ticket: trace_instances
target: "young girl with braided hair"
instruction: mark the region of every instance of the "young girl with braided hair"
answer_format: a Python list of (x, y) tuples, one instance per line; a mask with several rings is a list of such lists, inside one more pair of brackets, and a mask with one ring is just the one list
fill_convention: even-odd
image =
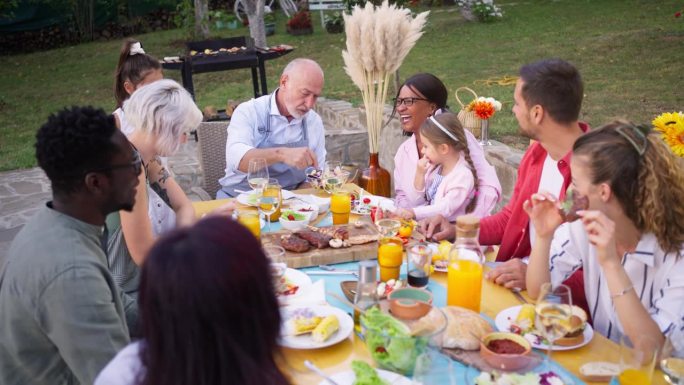
[(115, 72), (114, 92), (117, 108), (113, 114), (115, 118), (117, 127), (128, 137), (132, 132), (133, 128), (126, 120), (122, 107), (125, 100), (127, 100), (134, 91), (143, 86), (158, 80), (163, 79), (162, 69), (161, 65), (157, 59), (150, 55), (146, 54), (140, 42), (133, 39), (129, 38), (124, 41), (121, 49), (117, 66)]
[(412, 208), (399, 208), (395, 214), (403, 218), (420, 220), (439, 214), (453, 222), (456, 217), (473, 211), (477, 202), (477, 196), (479, 188), (477, 171), (471, 158), (464, 130), (456, 115), (452, 113), (443, 113), (436, 116), (429, 117), (421, 126), (420, 133), (422, 140), (422, 155), (417, 164), (413, 189), (407, 192), (407, 200)]

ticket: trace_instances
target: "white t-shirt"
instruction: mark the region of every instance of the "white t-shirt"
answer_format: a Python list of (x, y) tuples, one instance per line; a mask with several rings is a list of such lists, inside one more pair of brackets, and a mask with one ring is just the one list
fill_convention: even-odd
[(144, 375), (144, 369), (140, 360), (139, 352), (141, 345), (139, 341), (130, 344), (120, 351), (107, 365), (99, 374), (95, 380), (94, 385), (134, 385), (140, 383), (138, 376)]
[[(547, 154), (544, 164), (539, 184), (538, 191), (547, 191), (559, 198), (564, 183), (564, 179), (558, 167), (558, 161), (554, 160)], [(533, 225), (530, 221), (529, 226), (530, 245), (534, 245), (535, 237), (536, 233)]]

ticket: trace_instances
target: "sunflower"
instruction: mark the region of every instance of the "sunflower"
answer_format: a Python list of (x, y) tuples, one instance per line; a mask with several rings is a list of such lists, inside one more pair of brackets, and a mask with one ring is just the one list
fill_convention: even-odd
[(656, 130), (660, 132), (663, 140), (669, 145), (674, 154), (684, 158), (684, 113), (680, 112), (676, 113), (664, 113), (655, 118), (652, 123)]

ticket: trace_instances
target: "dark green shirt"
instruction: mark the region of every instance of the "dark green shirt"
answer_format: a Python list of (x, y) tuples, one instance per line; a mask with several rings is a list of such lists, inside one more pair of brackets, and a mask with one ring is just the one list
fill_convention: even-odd
[(129, 326), (133, 330), (137, 316), (137, 306), (130, 298), (122, 296), (108, 270), (106, 257), (101, 242), (103, 227), (90, 225), (45, 206), (28, 222), (13, 241), (6, 262), (0, 269), (0, 385), (21, 384), (92, 384), (99, 371), (130, 341)]

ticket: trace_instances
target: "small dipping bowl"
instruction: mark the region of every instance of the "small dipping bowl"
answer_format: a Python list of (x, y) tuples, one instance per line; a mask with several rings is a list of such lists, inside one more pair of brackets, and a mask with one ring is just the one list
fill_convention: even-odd
[[(515, 333), (503, 332), (493, 332), (484, 336), (480, 343), (480, 355), (485, 362), (496, 369), (511, 371), (517, 370), (529, 365), (531, 360), (529, 354), (531, 351), (531, 345), (525, 338)], [(523, 347), (523, 351), (517, 354), (509, 353), (497, 353), (489, 348), (489, 344), (495, 340), (506, 340), (511, 341)]]
[(388, 297), (390, 305), (390, 312), (396, 317), (404, 319), (417, 319), (422, 317), (428, 313), (432, 308), (432, 294), (426, 290), (415, 288), (408, 287), (395, 290), (390, 293)]

